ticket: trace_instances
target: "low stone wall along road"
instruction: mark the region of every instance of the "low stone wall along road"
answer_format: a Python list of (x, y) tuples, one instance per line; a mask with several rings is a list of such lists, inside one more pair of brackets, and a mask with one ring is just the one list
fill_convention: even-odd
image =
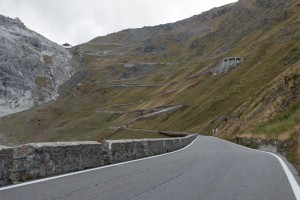
[(94, 141), (76, 142), (33, 143), (17, 146), (13, 148), (0, 146), (0, 186), (9, 185), (9, 184), (22, 182), (30, 180), (63, 174), (117, 163), (161, 154), (174, 151), (185, 147), (197, 138), (196, 134), (189, 135), (185, 134), (185, 137), (175, 138), (149, 139), (123, 140), (107, 140), (100, 143)]
[[(297, 199), (288, 177), (278, 159), (272, 155), (267, 153), (251, 150), (216, 138), (205, 136), (199, 136), (190, 146), (178, 151), (154, 157), (106, 166), (100, 168), (61, 177), (51, 177), (47, 180), (38, 180), (39, 182), (24, 183), (16, 187), (12, 187), (0, 188), (0, 200), (93, 200), (97, 199), (106, 200), (118, 199), (119, 200), (140, 200), (144, 199), (148, 200), (181, 200), (185, 199), (192, 200), (231, 200), (235, 199), (240, 200), (293, 200)], [(294, 185), (295, 192), (299, 188), (299, 185)]]

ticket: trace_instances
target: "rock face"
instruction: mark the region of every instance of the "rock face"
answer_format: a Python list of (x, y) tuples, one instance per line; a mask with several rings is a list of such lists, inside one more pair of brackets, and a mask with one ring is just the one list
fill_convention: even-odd
[(59, 45), (32, 31), (25, 26), (18, 18), (13, 19), (0, 15), (0, 101), (0, 116), (2, 116), (25, 110), (35, 105), (55, 99), (58, 95), (58, 88), (72, 76), (72, 68), (69, 63), (71, 56), (69, 52)]

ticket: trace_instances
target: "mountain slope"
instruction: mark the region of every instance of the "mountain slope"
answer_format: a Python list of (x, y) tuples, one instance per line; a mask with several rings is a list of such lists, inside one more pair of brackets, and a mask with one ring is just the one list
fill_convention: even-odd
[[(241, 0), (236, 3), (223, 6), (175, 23), (137, 29), (130, 29), (94, 39), (72, 49), (73, 59), (80, 65), (73, 77), (60, 88), (60, 96), (56, 101), (19, 114), (1, 118), (0, 131), (2, 144), (13, 144), (37, 141), (76, 140), (101, 140), (107, 138), (163, 137), (156, 130), (203, 132), (233, 140), (238, 137), (270, 139), (281, 141), (293, 141), (293, 148), (299, 149), (299, 79), (300, 41), (300, 6), (297, 0)], [(215, 75), (211, 70), (223, 66), (228, 66), (229, 71)], [(242, 62), (237, 63), (232, 58), (241, 58)], [(280, 130), (283, 122), (285, 128)]]
[(70, 78), (72, 73), (72, 68), (69, 63), (71, 57), (70, 53), (60, 46), (52, 42), (40, 35), (30, 30), (18, 19), (13, 19), (0, 15), (0, 77), (1, 81), (0, 86), (0, 116), (22, 111), (28, 109), (33, 106), (55, 99), (58, 95), (57, 91), (60, 85)]

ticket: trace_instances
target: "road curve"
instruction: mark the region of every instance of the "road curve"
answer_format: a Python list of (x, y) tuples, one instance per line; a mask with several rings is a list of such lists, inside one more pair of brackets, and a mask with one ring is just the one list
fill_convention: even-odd
[(25, 185), (18, 187), (0, 190), (0, 200), (96, 200), (114, 200), (118, 199), (135, 200), (139, 199), (164, 200), (181, 200), (185, 199), (194, 200), (257, 200), (295, 200), (296, 198), (286, 175), (279, 161), (273, 155), (251, 150), (211, 137), (203, 136), (199, 136), (192, 145), (185, 149), (177, 152), (156, 157), (99, 169), (82, 173)]

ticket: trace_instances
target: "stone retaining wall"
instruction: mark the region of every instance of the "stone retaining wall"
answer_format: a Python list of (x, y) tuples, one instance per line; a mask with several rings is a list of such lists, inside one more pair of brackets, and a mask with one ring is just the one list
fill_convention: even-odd
[(59, 142), (55, 143), (46, 143), (28, 144), (15, 147), (14, 152), (13, 170), (12, 173), (11, 178), (13, 182), (19, 182), (27, 180), (56, 175), (79, 170), (101, 166), (105, 163), (105, 151), (100, 143), (96, 142)]
[(11, 170), (13, 166), (13, 148), (10, 147), (0, 146), (0, 186), (3, 186), (12, 183), (11, 179), (10, 181)]
[(125, 161), (137, 159), (150, 156), (161, 154), (177, 150), (186, 146), (192, 142), (198, 135), (192, 135), (184, 137), (180, 138), (160, 139), (150, 139), (152, 140), (147, 139), (139, 140), (124, 140), (106, 141), (108, 146), (109, 160), (107, 161), (111, 164)]
[(214, 75), (218, 75), (222, 73), (226, 73), (230, 70), (238, 65), (242, 62), (243, 62), (243, 58), (241, 57), (229, 57), (231, 58), (227, 58), (223, 59), (221, 63), (220, 63), (215, 67), (211, 70), (211, 73)]
[(248, 138), (238, 137), (232, 142), (234, 142), (243, 146), (246, 146), (252, 148), (261, 150), (275, 153), (279, 153), (284, 156), (287, 156), (287, 152), (289, 148), (291, 148), (294, 144), (292, 140), (284, 141), (270, 140), (266, 140), (258, 138)]
[(15, 147), (16, 148), (0, 148), (0, 186), (6, 185), (14, 182), (21, 182), (27, 180), (45, 177), (91, 168), (98, 167), (105, 165), (127, 161), (169, 152), (179, 149), (191, 143), (198, 135), (191, 135), (181, 138), (159, 139), (125, 140), (108, 140), (103, 143), (93, 142), (68, 142), (46, 143), (27, 144)]

